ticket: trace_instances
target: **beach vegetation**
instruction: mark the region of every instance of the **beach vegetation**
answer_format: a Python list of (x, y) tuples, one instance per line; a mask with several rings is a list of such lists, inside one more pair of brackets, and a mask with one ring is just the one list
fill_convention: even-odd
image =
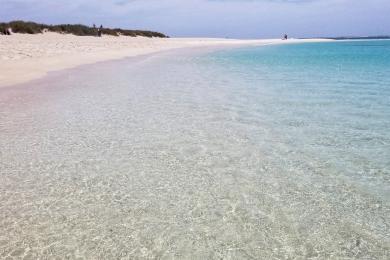
[[(70, 24), (50, 25), (37, 23), (33, 22), (19, 21), (12, 21), (7, 23), (0, 23), (0, 34), (2, 34), (7, 28), (11, 28), (14, 33), (33, 34), (37, 34), (42, 33), (45, 31), (61, 33), (66, 34), (71, 34), (79, 36), (96, 36), (98, 28), (90, 27), (85, 25), (79, 24)], [(167, 36), (163, 34), (158, 32), (139, 30), (130, 30), (117, 28), (113, 29), (109, 28), (102, 28), (102, 34), (114, 36), (121, 36), (119, 35), (135, 37), (137, 36), (167, 38)]]
[(3, 23), (0, 23), (0, 34), (3, 34), (5, 31), (6, 29), (6, 25), (5, 27)]

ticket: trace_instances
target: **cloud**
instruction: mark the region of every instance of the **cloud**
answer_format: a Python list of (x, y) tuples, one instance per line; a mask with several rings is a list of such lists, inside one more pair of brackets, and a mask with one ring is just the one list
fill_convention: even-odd
[(371, 34), (390, 34), (390, 18), (387, 13), (390, 8), (390, 1), (385, 0), (241, 0), (101, 0), (1, 0), (0, 17), (6, 20), (22, 19), (50, 23), (102, 23), (107, 26), (158, 30), (173, 36), (181, 36), (256, 37), (279, 37), (284, 31), (297, 37), (330, 35)]

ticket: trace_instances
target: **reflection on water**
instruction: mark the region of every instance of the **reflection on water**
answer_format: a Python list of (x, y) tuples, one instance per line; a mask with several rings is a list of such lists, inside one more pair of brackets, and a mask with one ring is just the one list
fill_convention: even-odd
[[(140, 258), (250, 259), (269, 258), (351, 258), (384, 259), (389, 257), (389, 217), (388, 183), (389, 163), (359, 160), (351, 162), (351, 157), (341, 157), (337, 160), (323, 155), (326, 151), (315, 147), (329, 147), (336, 152), (347, 148), (336, 136), (321, 134), (333, 128), (311, 129), (315, 121), (306, 107), (297, 107), (297, 117), (286, 116), (284, 106), (276, 107), (278, 101), (287, 102), (283, 96), (275, 97), (255, 75), (247, 74), (232, 66), (229, 74), (224, 73), (229, 67), (219, 66), (220, 58), (196, 57), (184, 54), (167, 55), (96, 65), (60, 73), (26, 88), (1, 89), (0, 97), (0, 258), (82, 258), (95, 259)], [(369, 141), (389, 145), (389, 141), (379, 134)], [(317, 106), (327, 106), (328, 99), (323, 99)], [(292, 110), (298, 102), (290, 100)], [(377, 154), (388, 155), (388, 151), (382, 150)], [(356, 140), (364, 144), (367, 140)]]

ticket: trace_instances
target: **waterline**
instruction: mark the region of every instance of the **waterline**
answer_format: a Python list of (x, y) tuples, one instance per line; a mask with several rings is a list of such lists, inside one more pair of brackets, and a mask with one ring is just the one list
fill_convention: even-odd
[(386, 71), (378, 70), (386, 61), (369, 62), (369, 69), (363, 69), (363, 62), (348, 60), (332, 60), (340, 67), (327, 67), (328, 57), (338, 58), (334, 49), (343, 47), (321, 44), (307, 45), (271, 46), (200, 55), (161, 55), (136, 62), (122, 61), (84, 68), (77, 72), (73, 70), (40, 83), (33, 91), (0, 96), (0, 160), (0, 229), (5, 231), (0, 237), (1, 258), (10, 255), (29, 256), (33, 258), (45, 256), (100, 258), (137, 257), (148, 258), (276, 258), (311, 257), (328, 258), (387, 258), (389, 253), (388, 136), (384, 129), (390, 122), (386, 111), (388, 94)]

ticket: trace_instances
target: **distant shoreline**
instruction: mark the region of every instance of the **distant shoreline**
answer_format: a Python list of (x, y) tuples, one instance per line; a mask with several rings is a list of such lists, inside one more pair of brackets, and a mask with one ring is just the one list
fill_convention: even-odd
[(80, 37), (70, 34), (64, 34), (49, 32), (40, 34), (14, 34), (11, 36), (0, 36), (1, 43), (0, 48), (0, 87), (7, 87), (27, 82), (44, 77), (47, 73), (76, 67), (82, 65), (93, 64), (99, 62), (126, 58), (155, 53), (168, 50), (198, 47), (226, 47), (257, 46), (275, 44), (282, 44), (331, 41), (326, 39), (304, 39), (306, 40), (293, 39), (286, 41), (279, 39), (245, 40), (200, 38), (159, 38), (137, 37), (113, 36), (103, 35), (103, 37), (86, 36)]
[[(340, 40), (386, 40), (390, 39), (390, 36), (356, 36), (346, 37), (342, 36), (344, 37), (320, 37), (320, 39)], [(311, 39), (309, 38), (299, 38), (302, 39)]]

